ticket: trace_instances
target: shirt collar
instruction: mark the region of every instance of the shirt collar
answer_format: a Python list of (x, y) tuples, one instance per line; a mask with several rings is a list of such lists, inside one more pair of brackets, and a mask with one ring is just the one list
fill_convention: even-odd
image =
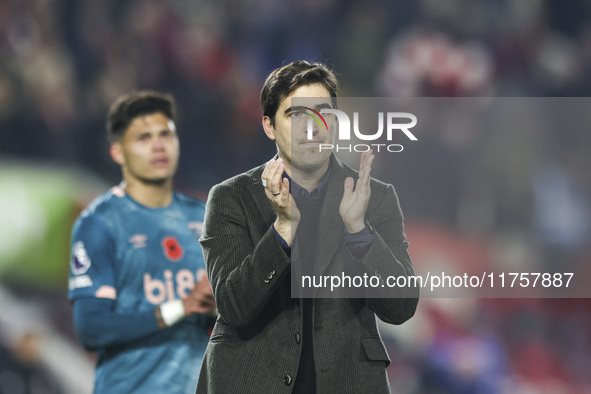
[(331, 171), (331, 165), (329, 161), (329, 166), (326, 173), (318, 185), (311, 191), (309, 191), (303, 187), (289, 177), (285, 171), (282, 177), (288, 179), (290, 183), (290, 192), (294, 198), (314, 199), (318, 199), (323, 198), (326, 192), (328, 185), (328, 181), (330, 177)]

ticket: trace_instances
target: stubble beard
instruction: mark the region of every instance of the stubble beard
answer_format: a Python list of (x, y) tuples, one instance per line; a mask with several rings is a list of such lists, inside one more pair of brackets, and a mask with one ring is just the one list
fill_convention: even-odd
[(312, 174), (321, 169), (330, 159), (330, 153), (326, 154), (324, 152), (320, 153), (307, 153), (300, 153), (301, 156), (309, 155), (311, 154), (316, 156), (312, 158), (308, 157), (307, 159), (303, 157), (297, 158), (292, 157), (292, 176), (297, 183), (297, 178), (304, 177), (307, 175)]

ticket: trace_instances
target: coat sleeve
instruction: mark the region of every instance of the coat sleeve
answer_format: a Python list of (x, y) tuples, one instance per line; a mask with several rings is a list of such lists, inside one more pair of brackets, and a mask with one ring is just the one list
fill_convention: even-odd
[(290, 275), (290, 258), (282, 248), (271, 223), (260, 239), (253, 239), (251, 226), (254, 219), (244, 207), (244, 203), (231, 186), (226, 184), (215, 185), (210, 192), (206, 209), (203, 233), (200, 240), (203, 250), (209, 278), (211, 283), (220, 316), (227, 324), (237, 327), (243, 327), (253, 324), (261, 312), (269, 302), (278, 286)]
[(397, 283), (413, 283), (408, 280), (414, 273), (408, 251), (408, 244), (404, 232), (403, 217), (396, 193), (392, 185), (387, 185), (385, 194), (377, 208), (372, 208), (365, 214), (374, 229), (375, 235), (372, 245), (362, 259), (362, 263), (368, 275), (378, 276), (385, 287), (380, 286), (374, 289), (367, 301), (370, 308), (384, 322), (395, 324), (401, 324), (411, 318), (414, 314), (418, 303), (419, 293), (419, 288), (416, 284), (403, 287), (390, 287), (385, 283), (390, 278), (407, 277)]
[(125, 344), (158, 331), (158, 326), (154, 309), (123, 313), (115, 312), (117, 294), (115, 289), (116, 277), (115, 270), (116, 260), (115, 243), (112, 235), (104, 224), (93, 216), (85, 216), (77, 221), (73, 229), (72, 244), (72, 253), (70, 265), (70, 275), (69, 296), (73, 303), (74, 324), (79, 340), (86, 349), (92, 350)]

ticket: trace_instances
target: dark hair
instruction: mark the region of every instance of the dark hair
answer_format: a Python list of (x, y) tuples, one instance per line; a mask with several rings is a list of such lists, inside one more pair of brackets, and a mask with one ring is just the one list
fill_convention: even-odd
[(300, 86), (318, 83), (322, 84), (328, 91), (331, 97), (337, 98), (338, 82), (332, 70), (322, 63), (311, 63), (307, 61), (295, 61), (273, 71), (267, 78), (261, 91), (260, 100), (263, 116), (268, 116), (274, 125), (276, 113), (281, 101), (285, 98)]
[(109, 109), (107, 119), (107, 135), (109, 142), (113, 143), (119, 140), (136, 117), (160, 112), (170, 119), (174, 121), (175, 117), (176, 105), (175, 101), (172, 95), (154, 91), (145, 90), (143, 91), (136, 91), (123, 95), (116, 99)]

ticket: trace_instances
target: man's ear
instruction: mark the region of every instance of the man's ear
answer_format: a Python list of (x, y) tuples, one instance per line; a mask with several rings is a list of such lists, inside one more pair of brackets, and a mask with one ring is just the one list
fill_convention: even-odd
[(122, 151), (122, 147), (120, 142), (115, 142), (111, 144), (109, 152), (113, 161), (114, 161), (122, 167), (125, 163), (125, 158)]
[(272, 141), (276, 140), (275, 133), (275, 129), (273, 125), (273, 123), (269, 116), (263, 116), (262, 123), (265, 133), (269, 139), (274, 140)]

